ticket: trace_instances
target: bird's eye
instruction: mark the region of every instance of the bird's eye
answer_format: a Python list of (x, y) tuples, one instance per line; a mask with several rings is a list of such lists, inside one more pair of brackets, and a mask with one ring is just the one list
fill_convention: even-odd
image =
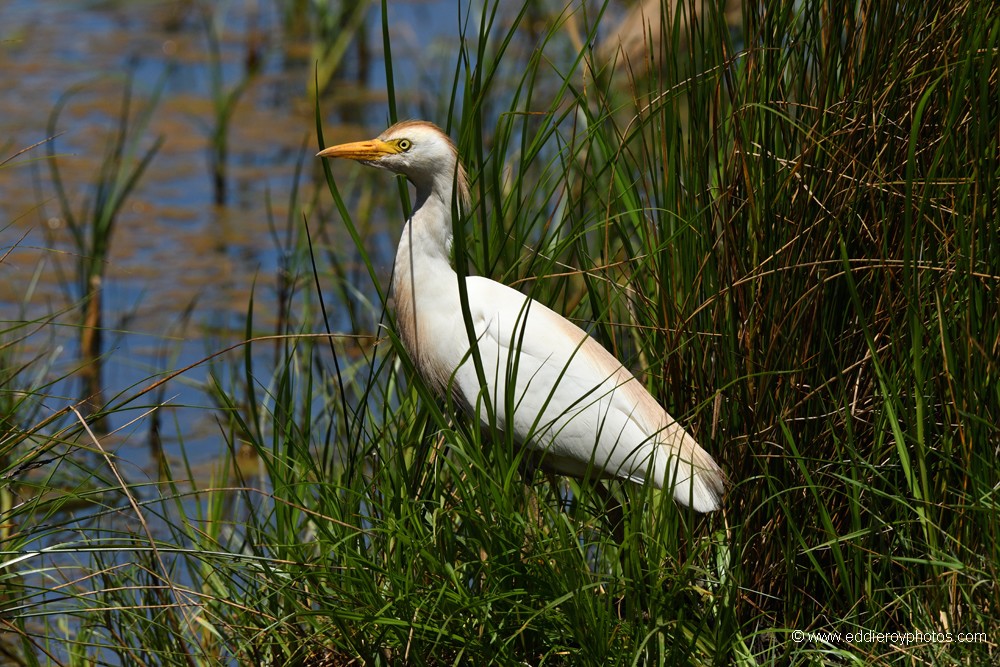
[(411, 148), (412, 144), (411, 140), (405, 139), (400, 139), (397, 144), (398, 148), (402, 151), (407, 151)]

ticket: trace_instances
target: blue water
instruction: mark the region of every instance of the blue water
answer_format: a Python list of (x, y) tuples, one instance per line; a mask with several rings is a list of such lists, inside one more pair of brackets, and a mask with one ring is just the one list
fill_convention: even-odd
[[(250, 287), (254, 285), (256, 333), (273, 334), (276, 278), (281, 254), (272, 237), (271, 217), (283, 235), (297, 162), (306, 161), (299, 198), (308, 213), (314, 203), (330, 208), (329, 193), (313, 190), (314, 117), (307, 90), (313, 71), (308, 48), (284, 31), (277, 3), (217, 3), (210, 21), (219, 36), (223, 87), (229, 91), (245, 76), (247, 54), (254, 51), (262, 67), (238, 103), (229, 134), (228, 201), (222, 208), (214, 204), (207, 152), (213, 108), (206, 22), (198, 10), (179, 10), (178, 3), (5, 0), (0, 28), (0, 133), (1, 159), (48, 136), (49, 114), (64, 99), (53, 145), (73, 210), (79, 216), (94, 195), (93, 181), (116, 125), (126, 81), (133, 81), (133, 116), (160, 95), (134, 148), (139, 155), (161, 135), (165, 142), (119, 216), (106, 275), (104, 316), (106, 353), (103, 382), (107, 398), (132, 395), (162, 373), (194, 363), (225, 344), (242, 339)], [(42, 145), (0, 170), (0, 254), (12, 251), (0, 268), (0, 329), (9, 329), (26, 316), (36, 319), (70, 307), (82, 295), (73, 282), (75, 253)], [(457, 2), (391, 2), (389, 8), (396, 87), (402, 116), (418, 115), (442, 92), (437, 88), (452, 79), (454, 40), (459, 31)], [(347, 49), (342, 70), (321, 102), (328, 141), (337, 131), (365, 137), (381, 129), (388, 116), (379, 6), (373, 4), (366, 16), (370, 64), (365, 81), (357, 81), (360, 65), (356, 48)], [(70, 309), (51, 326), (22, 342), (25, 355), (61, 348), (50, 368), (45, 411), (56, 411), (77, 399), (78, 382), (56, 380), (77, 365), (76, 314)], [(203, 411), (178, 408), (165, 434), (169, 455), (177, 457), (181, 441), (189, 458), (212, 460), (222, 451), (223, 439)], [(206, 406), (211, 403), (200, 386), (208, 379), (203, 366), (170, 383), (166, 395), (174, 406)], [(376, 220), (371, 250), (384, 276), (388, 276), (399, 222)], [(143, 421), (130, 427), (122, 453), (148, 469)], [(330, 222), (333, 252), (350, 259), (350, 238)], [(348, 328), (343, 308), (331, 303), (333, 329)], [(372, 286), (357, 285), (366, 298), (378, 302)], [(121, 427), (124, 414), (113, 417), (111, 428)], [(25, 293), (37, 274), (37, 285), (26, 300)], [(302, 225), (301, 212), (292, 223)]]

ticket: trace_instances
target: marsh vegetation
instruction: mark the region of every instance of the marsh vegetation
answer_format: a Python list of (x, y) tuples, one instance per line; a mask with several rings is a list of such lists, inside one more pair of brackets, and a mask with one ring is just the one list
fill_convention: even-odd
[[(77, 42), (51, 39), (54, 27), (17, 0), (0, 32), (5, 76), (37, 82), (6, 85), (0, 176), (5, 199), (0, 222), (0, 624), (4, 664), (366, 665), (987, 664), (997, 661), (1000, 537), (1000, 14), (991, 3), (828, 3), (812, 0), (751, 3), (666, 2), (627, 52), (613, 47), (625, 9), (609, 3), (333, 4), (284, 0), (244, 3), (187, 2), (75, 4)], [(382, 174), (311, 158), (321, 145), (369, 137), (407, 116), (435, 121), (455, 140), (470, 176), (473, 208), (454, 244), (457, 266), (516, 287), (583, 326), (618, 356), (719, 462), (731, 481), (723, 511), (701, 516), (646, 488), (600, 481), (624, 508), (623, 541), (617, 542), (595, 483), (548, 477), (523, 465), (524, 453), (503, 432), (480, 428), (422, 383), (394, 334), (385, 286), (411, 193)], [(58, 60), (113, 41), (101, 76)]]

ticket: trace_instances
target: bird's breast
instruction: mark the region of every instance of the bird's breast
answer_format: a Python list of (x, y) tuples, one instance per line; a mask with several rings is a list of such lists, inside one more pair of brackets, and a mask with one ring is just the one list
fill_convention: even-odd
[(403, 277), (393, 283), (394, 307), (399, 334), (403, 344), (422, 377), (437, 391), (442, 394), (446, 392), (454, 372), (466, 355), (469, 345), (461, 313), (461, 305), (456, 274), (451, 270), (447, 273), (419, 273)]

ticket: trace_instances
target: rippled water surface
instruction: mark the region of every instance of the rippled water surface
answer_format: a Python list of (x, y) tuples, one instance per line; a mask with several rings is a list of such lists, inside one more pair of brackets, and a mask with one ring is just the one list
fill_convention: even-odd
[[(294, 225), (309, 219), (316, 205), (330, 208), (330, 195), (317, 182), (314, 104), (309, 92), (317, 48), (308, 28), (289, 20), (281, 2), (126, 2), (5, 0), (0, 16), (0, 160), (8, 160), (0, 172), (0, 317), (13, 338), (33, 330), (13, 323), (63, 314), (18, 345), (26, 355), (47, 354), (50, 380), (68, 373), (78, 365), (76, 304), (82, 294), (73, 282), (77, 256), (51, 173), (54, 152), (71, 209), (79, 216), (93, 200), (95, 179), (120, 119), (126, 82), (132, 81), (131, 126), (141, 128), (144, 110), (149, 109), (148, 124), (130, 148), (139, 156), (160, 138), (164, 141), (117, 219), (106, 270), (104, 315), (106, 360), (103, 383), (108, 397), (143, 386), (156, 372), (183, 367), (240, 338), (252, 289), (256, 300), (254, 326), (262, 333), (274, 332), (275, 284), (280, 256), (273, 229), (285, 234), (298, 163), (303, 165)], [(321, 101), (327, 143), (367, 137), (384, 126), (387, 115), (380, 11), (372, 5), (356, 38), (349, 41), (341, 64)], [(421, 96), (452, 77), (454, 56), (443, 57), (459, 28), (453, 2), (393, 2), (390, 8), (397, 96), (419, 113)], [(225, 202), (217, 205), (208, 157), (214, 115), (209, 30), (218, 35), (223, 90), (229, 92), (254, 71), (231, 119)], [(182, 438), (194, 456), (213, 457), (220, 449), (218, 430), (207, 411), (186, 411), (171, 439)], [(173, 405), (206, 405), (208, 399), (197, 387), (206, 374), (198, 368), (171, 385), (167, 395)], [(399, 222), (378, 223), (372, 246), (379, 268), (388, 272)], [(79, 389), (73, 381), (52, 384), (43, 412), (57, 410), (76, 400)], [(323, 240), (335, 252), (350, 253), (349, 236), (331, 223)], [(52, 125), (57, 138), (17, 155), (19, 151), (49, 138)], [(332, 325), (345, 324), (334, 303)]]

